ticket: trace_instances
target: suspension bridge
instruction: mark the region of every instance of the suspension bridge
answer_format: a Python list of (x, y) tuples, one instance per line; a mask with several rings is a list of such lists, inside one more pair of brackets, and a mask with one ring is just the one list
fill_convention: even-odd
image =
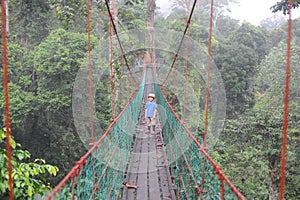
[[(163, 95), (161, 89), (157, 83), (154, 75), (153, 68), (147, 67), (144, 70), (144, 77), (138, 91), (130, 100), (124, 109), (109, 127), (101, 138), (86, 155), (83, 156), (76, 164), (70, 172), (52, 192), (47, 199), (70, 199), (76, 197), (80, 199), (166, 199), (196, 199), (200, 197), (204, 199), (244, 199), (243, 195), (236, 188), (225, 175), (221, 169), (206, 152), (190, 131), (185, 126)], [(157, 98), (157, 103), (165, 109), (158, 109), (157, 126), (157, 131), (153, 134), (146, 133), (146, 126), (144, 122), (144, 106), (143, 102), (147, 98), (147, 94), (154, 91)], [(161, 122), (165, 123), (162, 127)]]
[[(206, 151), (206, 138), (208, 119), (208, 102), (206, 98), (206, 118), (203, 143), (199, 142), (176, 113), (163, 91), (162, 84), (157, 83), (155, 53), (151, 52), (154, 58), (150, 63), (145, 54), (145, 61), (138, 89), (132, 95), (125, 106), (117, 117), (113, 117), (113, 121), (98, 141), (92, 141), (92, 148), (74, 165), (71, 170), (47, 197), (48, 200), (57, 199), (117, 199), (121, 200), (130, 199), (166, 200), (185, 199), (246, 199), (228, 178), (219, 166)], [(150, 92), (156, 93), (156, 102), (163, 109), (159, 109), (156, 118), (156, 132), (150, 134), (146, 132), (146, 128), (144, 116), (144, 102)], [(6, 119), (7, 135), (10, 135), (8, 92), (7, 64), (5, 31), (2, 31), (4, 76), (4, 83), (6, 106)], [(105, 1), (110, 19), (110, 32), (115, 34), (122, 52), (122, 60), (127, 66), (128, 71), (130, 71), (122, 45), (118, 36), (111, 12), (107, 1)], [(212, 28), (210, 23), (210, 37), (208, 51), (208, 73), (206, 97), (209, 97), (209, 75)], [(187, 24), (183, 36), (189, 32), (189, 26), (196, 1), (187, 20)], [(182, 38), (170, 69), (171, 71), (176, 61), (178, 53), (182, 45)], [(8, 161), (9, 180), (10, 188), (12, 188), (11, 165)], [(283, 141), (283, 158), (286, 153), (286, 136)], [(91, 70), (90, 45), (89, 40), (89, 70)], [(11, 148), (7, 145), (8, 158), (11, 158)], [(2, 17), (5, 12), (4, 1), (2, 0)], [(90, 21), (89, 1), (87, 0), (88, 17)], [(93, 101), (91, 93), (90, 104), (92, 114)], [(5, 29), (5, 14), (1, 25)], [(111, 60), (110, 66), (112, 74), (113, 65)], [(93, 124), (91, 122), (92, 134), (94, 134)], [(284, 188), (280, 188), (282, 196)], [(9, 199), (13, 199), (12, 192)], [(90, 26), (87, 33), (90, 34)], [(289, 114), (285, 111), (285, 117)]]

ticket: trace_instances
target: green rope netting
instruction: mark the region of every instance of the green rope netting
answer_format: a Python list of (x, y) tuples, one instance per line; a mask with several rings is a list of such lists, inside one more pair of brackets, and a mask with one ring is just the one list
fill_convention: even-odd
[[(163, 136), (168, 158), (170, 164), (171, 174), (174, 180), (177, 193), (180, 197), (180, 199), (197, 199), (202, 197), (207, 200), (214, 199), (221, 199), (220, 195), (221, 193), (221, 181), (215, 171), (213, 164), (202, 154), (197, 145), (177, 118), (171, 110), (158, 85), (155, 83), (155, 91), (157, 98), (157, 103), (165, 110), (159, 110), (159, 113)], [(231, 188), (224, 180), (224, 198), (232, 200), (239, 199)]]
[(142, 105), (143, 96), (145, 84), (145, 77), (137, 94), (120, 116), (110, 130), (108, 134), (94, 151), (85, 159), (86, 163), (82, 165), (77, 176), (74, 176), (68, 180), (66, 184), (56, 193), (53, 199), (64, 200), (68, 200), (73, 198), (78, 199), (116, 199), (121, 191), (120, 189), (124, 180), (124, 174), (128, 163), (132, 145), (134, 140), (133, 136), (140, 112), (141, 107), (136, 105)]
[[(145, 75), (143, 82), (137, 94), (117, 119), (117, 120), (111, 127), (107, 136), (102, 138), (102, 142), (98, 142), (98, 146), (91, 153), (87, 153), (77, 164), (78, 170), (73, 173), (52, 199), (65, 200), (74, 198), (75, 199), (116, 199), (122, 196), (122, 192), (121, 187), (124, 180), (129, 160), (131, 150), (134, 139), (134, 133), (139, 117), (144, 93), (145, 83)], [(224, 191), (223, 198), (232, 200), (239, 199), (233, 188), (220, 175), (220, 171), (216, 170), (216, 165), (208, 155), (204, 151), (200, 151), (199, 145), (182, 123), (176, 114), (170, 110), (172, 110), (161, 92), (159, 87), (155, 82), (154, 86), (158, 104), (165, 109), (159, 109), (159, 118), (166, 147), (166, 151), (167, 157), (171, 171), (170, 171), (172, 180), (175, 185), (175, 191), (177, 196), (181, 199), (222, 199), (221, 191)], [(222, 188), (222, 181), (224, 186)]]

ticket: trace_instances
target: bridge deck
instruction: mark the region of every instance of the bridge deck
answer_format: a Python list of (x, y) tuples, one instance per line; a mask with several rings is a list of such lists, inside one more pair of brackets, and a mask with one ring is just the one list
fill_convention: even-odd
[[(133, 187), (124, 187), (122, 199), (139, 200), (168, 200), (175, 199), (175, 196), (171, 181), (169, 170), (168, 162), (166, 158), (164, 149), (163, 140), (160, 130), (159, 126), (157, 124), (157, 130), (155, 134), (146, 134), (147, 127), (142, 121), (136, 126), (135, 141), (131, 155), (130, 162), (127, 173), (126, 182), (132, 185)], [(138, 188), (134, 188), (133, 186), (138, 186)]]

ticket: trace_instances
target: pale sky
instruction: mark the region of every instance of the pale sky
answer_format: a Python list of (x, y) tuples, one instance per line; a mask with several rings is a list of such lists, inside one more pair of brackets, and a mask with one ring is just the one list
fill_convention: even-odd
[[(231, 7), (231, 13), (227, 14), (232, 18), (237, 19), (241, 21), (246, 21), (251, 23), (255, 25), (259, 25), (262, 20), (269, 17), (276, 15), (285, 16), (281, 13), (277, 13), (275, 14), (271, 12), (270, 7), (280, 1), (281, 0), (240, 0), (240, 5), (236, 5)], [(156, 0), (156, 2), (157, 6), (161, 7), (163, 12), (169, 12), (167, 11), (169, 8), (170, 4), (170, 0)], [(300, 17), (300, 10), (298, 9), (292, 11), (292, 16), (296, 17)]]
[[(287, 16), (285, 16), (281, 13), (277, 13), (275, 14), (271, 12), (270, 7), (280, 1), (281, 0), (240, 0), (240, 6), (236, 5), (230, 8), (232, 12), (228, 15), (233, 18), (238, 19), (242, 21), (246, 21), (251, 23), (255, 25), (259, 25), (262, 20), (269, 17), (276, 15), (279, 15), (287, 18)], [(292, 10), (292, 16), (299, 17), (300, 10), (299, 9), (296, 9)]]

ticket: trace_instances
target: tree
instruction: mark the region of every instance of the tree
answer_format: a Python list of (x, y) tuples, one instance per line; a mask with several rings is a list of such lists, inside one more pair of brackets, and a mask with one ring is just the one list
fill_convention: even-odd
[[(218, 1), (214, 1), (213, 14), (213, 23), (214, 27), (216, 27), (218, 23), (219, 18), (225, 13), (228, 12), (230, 12), (230, 6), (236, 4), (240, 3), (239, 2), (238, 0), (222, 0)], [(201, 1), (200, 6), (205, 8), (205, 10), (210, 11), (211, 1), (209, 0), (204, 0), (206, 1)]]
[(27, 1), (9, 0), (10, 22), (10, 38), (22, 45), (26, 49), (30, 49), (34, 46), (40, 43), (43, 39), (47, 37), (51, 28), (50, 28), (55, 18), (51, 17), (52, 12), (51, 11), (50, 6), (47, 0), (37, 0)]
[(269, 30), (273, 30), (278, 28), (282, 25), (283, 25), (285, 21), (286, 21), (284, 17), (280, 16), (276, 16), (278, 15), (274, 16), (273, 16), (265, 19), (260, 22), (260, 25), (268, 29)]
[[(283, 12), (284, 15), (288, 14), (288, 12), (289, 0), (281, 0), (281, 1), (276, 3), (276, 4), (271, 7), (272, 12), (275, 13), (280, 11)], [(300, 1), (298, 0), (293, 0), (293, 3), (292, 8), (294, 9), (299, 7), (300, 5)]]
[(233, 19), (228, 16), (221, 16), (219, 19), (219, 23), (218, 23), (214, 32), (214, 35), (217, 35), (220, 42), (225, 40), (234, 32), (240, 28), (239, 21), (240, 20)]
[[(50, 191), (51, 188), (48, 181), (44, 178), (46, 178), (45, 174), (48, 173), (53, 176), (56, 176), (58, 169), (57, 167), (52, 165), (46, 164), (45, 160), (41, 159), (36, 159), (32, 162), (26, 162), (24, 161), (30, 159), (31, 155), (28, 151), (20, 149), (21, 145), (14, 140), (12, 136), (10, 139), (11, 148), (13, 149), (12, 163), (13, 167), (12, 176), (13, 174), (13, 181), (14, 197), (17, 199), (33, 199), (35, 194), (43, 194), (46, 192)], [(8, 193), (9, 188), (8, 179), (7, 162), (6, 149), (1, 148), (1, 147), (5, 146), (5, 142), (6, 134), (3, 130), (0, 130), (0, 185), (0, 197), (1, 199), (6, 197)]]
[[(72, 101), (73, 84), (78, 71), (81, 65), (86, 61), (87, 53), (87, 34), (72, 33), (62, 29), (58, 29), (51, 32), (47, 39), (31, 51), (24, 64), (24, 68), (31, 72), (35, 77), (32, 81), (30, 86), (33, 90), (34, 98), (34, 102), (30, 105), (35, 109), (27, 114), (24, 123), (25, 129), (22, 134), (18, 134), (17, 140), (22, 138), (25, 147), (30, 149), (33, 154), (45, 158), (60, 168), (62, 173), (57, 176), (61, 179), (65, 172), (69, 171), (75, 160), (79, 159), (84, 154), (85, 149), (76, 131), (73, 120), (71, 99)], [(91, 41), (92, 49), (96, 42), (96, 38), (92, 36)], [(53, 179), (54, 184), (57, 180)]]
[(71, 0), (67, 1), (61, 0), (49, 0), (51, 6), (55, 8), (56, 17), (67, 27), (76, 21), (78, 16), (86, 16), (87, 11), (86, 5), (86, 1), (84, 0)]
[[(260, 65), (260, 69), (255, 80), (254, 90), (256, 93), (256, 102), (253, 108), (249, 109), (237, 119), (227, 121), (226, 126), (218, 145), (213, 153), (216, 159), (223, 167), (230, 178), (246, 197), (262, 199), (278, 199), (279, 189), (280, 169), (283, 117), (283, 96), (285, 85), (285, 56), (286, 44), (281, 42), (279, 46), (273, 48)], [(298, 136), (300, 132), (299, 117), (299, 75), (298, 64), (300, 60), (298, 53), (300, 48), (293, 43), (291, 70), (290, 95), (288, 145), (288, 151), (286, 173), (286, 191), (285, 197), (288, 199), (297, 199), (300, 193), (299, 188), (300, 183), (299, 174), (299, 147), (300, 140)]]
[(244, 24), (235, 31), (222, 43), (220, 43), (217, 50), (215, 50), (215, 55), (214, 59), (221, 73), (225, 86), (227, 102), (227, 115), (229, 118), (236, 117), (254, 105), (254, 93), (250, 86), (253, 79), (257, 71), (256, 66), (263, 59), (266, 54), (268, 49), (267, 41), (267, 34), (261, 29), (248, 24)]
[[(237, 4), (239, 2), (236, 0), (219, 0), (221, 1), (216, 1), (214, 2), (213, 13), (213, 25), (216, 26), (217, 24), (218, 19), (223, 15), (223, 13), (229, 10), (229, 6), (233, 4)], [(183, 9), (187, 14), (191, 10), (191, 6), (192, 6), (194, 1), (188, 0), (173, 0), (173, 5), (172, 9), (176, 8), (179, 9)], [(196, 6), (203, 9), (203, 11), (207, 12), (208, 14), (210, 11), (211, 1), (209, 0), (204, 0), (197, 3)]]

